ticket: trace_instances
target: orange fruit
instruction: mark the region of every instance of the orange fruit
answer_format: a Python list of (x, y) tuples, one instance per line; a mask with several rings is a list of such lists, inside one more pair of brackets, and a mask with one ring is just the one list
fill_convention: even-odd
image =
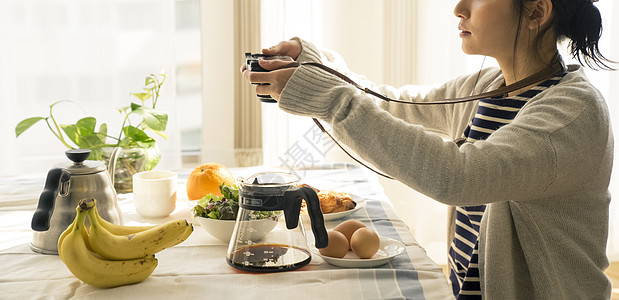
[(235, 184), (235, 180), (231, 172), (224, 166), (218, 163), (205, 163), (195, 168), (190, 174), (187, 180), (186, 185), (187, 195), (189, 200), (194, 200), (199, 199), (211, 193), (217, 196), (222, 196), (219, 187), (221, 184), (225, 183), (230, 185)]

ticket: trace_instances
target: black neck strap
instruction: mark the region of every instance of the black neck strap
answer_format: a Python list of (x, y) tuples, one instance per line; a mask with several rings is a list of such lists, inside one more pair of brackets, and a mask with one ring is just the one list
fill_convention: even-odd
[[(534, 74), (509, 85), (501, 87), (492, 91), (470, 96), (457, 98), (446, 99), (438, 101), (420, 102), (414, 102), (392, 99), (374, 91), (363, 87), (345, 75), (337, 71), (322, 64), (310, 62), (301, 64), (294, 62), (288, 65), (283, 68), (295, 67), (302, 65), (312, 66), (317, 67), (329, 73), (334, 75), (368, 94), (372, 95), (386, 101), (391, 102), (414, 105), (437, 105), (454, 104), (467, 102), (496, 97), (501, 97), (506, 95), (511, 92), (518, 90), (549, 79), (557, 75), (565, 73), (567, 69), (561, 58), (558, 55), (554, 60), (553, 64)], [(395, 178), (374, 169), (351, 154), (328, 132), (316, 118), (312, 118), (315, 123), (320, 129), (324, 133), (345, 153), (356, 162), (381, 176), (391, 179)]]
[(368, 94), (389, 102), (393, 102), (405, 104), (420, 105), (436, 105), (453, 104), (473, 101), (495, 97), (500, 97), (512, 92), (549, 79), (559, 74), (565, 73), (567, 69), (562, 60), (557, 56), (554, 60), (555, 62), (542, 70), (523, 79), (509, 85), (501, 87), (495, 90), (475, 95), (465, 97), (446, 99), (438, 101), (420, 102), (414, 102), (392, 99), (374, 91), (368, 88), (365, 88), (358, 84), (348, 77), (337, 71), (322, 64), (310, 62), (308, 63), (301, 63), (300, 65), (314, 66), (334, 75)]

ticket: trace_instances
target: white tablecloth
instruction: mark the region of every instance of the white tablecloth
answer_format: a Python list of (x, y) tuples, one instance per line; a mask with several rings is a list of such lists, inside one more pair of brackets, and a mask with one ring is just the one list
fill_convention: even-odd
[[(241, 272), (229, 266), (225, 260), (227, 245), (215, 239), (198, 226), (188, 240), (181, 244), (158, 253), (159, 265), (152, 275), (141, 283), (108, 289), (99, 289), (83, 283), (72, 275), (57, 256), (37, 254), (31, 251), (29, 245), (32, 235), (30, 222), (47, 174), (41, 174), (0, 179), (0, 299), (314, 299), (453, 299), (452, 294), (440, 267), (431, 260), (410, 233), (407, 227), (397, 216), (374, 175), (363, 169), (348, 165), (335, 165), (323, 169), (301, 170), (294, 171), (301, 177), (303, 182), (321, 189), (331, 189), (361, 196), (367, 202), (365, 207), (351, 215), (339, 220), (326, 222), (327, 230), (347, 219), (358, 219), (377, 231), (380, 235), (402, 241), (406, 246), (406, 251), (384, 265), (372, 268), (341, 268), (328, 264), (319, 257), (314, 255), (309, 265), (296, 271), (266, 274), (254, 274)], [(155, 224), (178, 218), (191, 218), (190, 206), (185, 193), (185, 181), (189, 170), (179, 170), (179, 198), (176, 209), (169, 217), (160, 219), (145, 219), (135, 212), (131, 195), (119, 195), (119, 202), (126, 225)], [(248, 176), (254, 173), (274, 169), (265, 167), (231, 169), (235, 176)]]

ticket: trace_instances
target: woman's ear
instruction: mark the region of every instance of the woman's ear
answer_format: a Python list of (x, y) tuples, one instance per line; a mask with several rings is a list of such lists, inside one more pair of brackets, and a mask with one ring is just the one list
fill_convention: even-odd
[(551, 19), (552, 12), (553, 6), (551, 0), (534, 0), (527, 3), (528, 8), (524, 10), (529, 13), (524, 17), (528, 23), (528, 28), (532, 30), (541, 28), (545, 24)]

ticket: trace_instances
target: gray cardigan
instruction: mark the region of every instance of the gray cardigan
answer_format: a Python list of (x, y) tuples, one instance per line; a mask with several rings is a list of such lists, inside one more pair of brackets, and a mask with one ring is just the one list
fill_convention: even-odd
[[(610, 195), (608, 191), (613, 155), (613, 140), (607, 108), (602, 96), (587, 79), (579, 66), (569, 66), (569, 72), (560, 83), (532, 98), (520, 111), (511, 124), (502, 127), (484, 141), (464, 144), (459, 149), (453, 142), (444, 140), (459, 138), (477, 110), (477, 102), (451, 105), (421, 106), (382, 102), (376, 106), (376, 99), (360, 92), (340, 79), (312, 66), (300, 66), (294, 73), (281, 93), (279, 107), (288, 113), (319, 118), (331, 124), (336, 137), (350, 147), (363, 158), (410, 187), (440, 202), (453, 206), (488, 205), (481, 223), (479, 246), (479, 263), (482, 294), (487, 299), (610, 299), (611, 283), (603, 272), (609, 265), (606, 249)], [(460, 77), (422, 95), (409, 86), (398, 89), (385, 86), (373, 86), (389, 96), (414, 101), (428, 101), (465, 96), (493, 89), (504, 83), (500, 70), (491, 68), (482, 71), (478, 84), (474, 86), (476, 75)], [(303, 49), (298, 61), (321, 62), (321, 55), (316, 47), (302, 40)], [(450, 214), (449, 236), (453, 238), (454, 216)]]

